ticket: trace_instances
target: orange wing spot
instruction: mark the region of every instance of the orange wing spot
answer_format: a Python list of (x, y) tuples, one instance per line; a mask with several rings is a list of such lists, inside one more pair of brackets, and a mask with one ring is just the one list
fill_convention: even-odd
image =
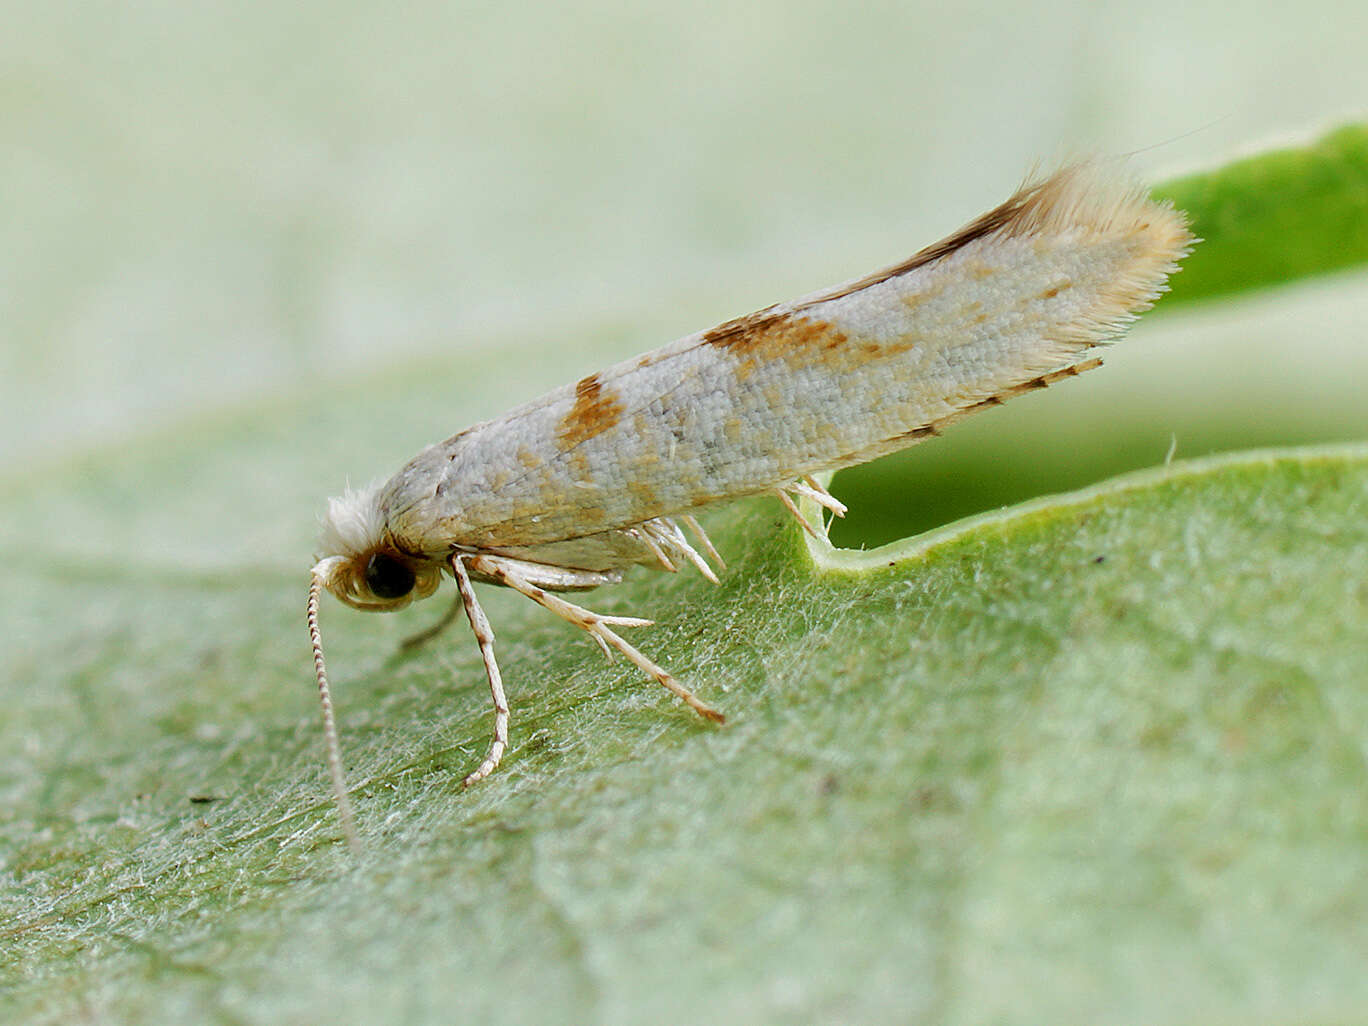
[(1057, 285), (1046, 290), (1041, 294), (1040, 298), (1046, 300), (1054, 298), (1062, 291), (1072, 287), (1072, 282), (1065, 281)]
[(758, 312), (726, 322), (706, 332), (702, 338), (704, 344), (728, 350), (744, 349), (752, 345), (773, 326), (787, 320), (790, 315), (774, 313), (774, 306)]
[(541, 466), (544, 462), (543, 458), (525, 447), (520, 447), (517, 452), (517, 457), (521, 465), (527, 469), (531, 470), (536, 469)]
[(575, 400), (571, 409), (561, 421), (557, 431), (558, 438), (568, 448), (590, 439), (615, 426), (620, 420), (624, 412), (624, 407), (619, 397), (606, 389), (596, 374), (580, 380), (575, 387)]
[(702, 338), (705, 344), (726, 350), (744, 361), (779, 359), (803, 363), (846, 344), (848, 337), (829, 322), (804, 318), (787, 313), (776, 313), (772, 308), (728, 322), (706, 333)]

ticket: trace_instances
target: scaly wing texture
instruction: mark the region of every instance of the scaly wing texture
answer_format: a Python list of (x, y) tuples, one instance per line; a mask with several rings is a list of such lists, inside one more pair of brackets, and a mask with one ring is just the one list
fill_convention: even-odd
[(964, 229), (896, 266), (850, 283), (732, 321), (580, 380), (423, 452), (386, 485), (378, 499), (393, 535), (419, 552), (440, 541), (480, 548), (534, 545), (604, 532), (718, 501), (773, 489), (807, 473), (854, 464), (911, 444), (956, 417), (1090, 365), (1089, 350), (1114, 339), (1137, 314), (1150, 306), (1193, 241), (1182, 214), (1148, 199), (1141, 189), (1089, 164), (1070, 167), (1023, 189)]

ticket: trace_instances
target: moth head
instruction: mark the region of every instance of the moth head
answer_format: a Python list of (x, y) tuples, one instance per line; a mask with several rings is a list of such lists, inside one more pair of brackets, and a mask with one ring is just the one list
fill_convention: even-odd
[(442, 562), (415, 557), (400, 550), (389, 536), (378, 500), (380, 490), (374, 486), (360, 491), (349, 490), (339, 497), (331, 499), (322, 523), (320, 542), (321, 554), (312, 571), (316, 580), (342, 602), (355, 608), (374, 611), (391, 611), (403, 608), (414, 600), (429, 597), (439, 586), (443, 566)]
[(331, 499), (321, 523), (320, 556), (312, 570), (307, 609), (307, 619), (322, 710), (327, 757), (333, 792), (345, 836), (354, 852), (360, 845), (346, 787), (319, 622), (319, 605), (322, 591), (326, 589), (344, 603), (358, 609), (378, 611), (399, 610), (415, 599), (429, 597), (439, 585), (444, 562), (412, 556), (400, 550), (390, 535), (380, 501), (380, 488), (373, 486), (360, 491), (347, 490), (341, 497)]

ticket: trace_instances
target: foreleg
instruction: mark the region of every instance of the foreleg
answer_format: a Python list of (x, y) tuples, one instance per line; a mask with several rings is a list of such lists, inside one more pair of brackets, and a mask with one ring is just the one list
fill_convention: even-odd
[(494, 556), (474, 554), (455, 557), (465, 563), (473, 574), (516, 590), (572, 624), (586, 631), (607, 651), (609, 647), (617, 650), (636, 666), (682, 700), (700, 715), (714, 722), (724, 722), (723, 715), (696, 697), (666, 670), (648, 658), (614, 631), (612, 626), (650, 626), (653, 621), (631, 617), (607, 616), (595, 613), (549, 592), (540, 587), (523, 572), (524, 564)]
[(498, 666), (494, 654), (494, 633), (478, 601), (465, 566), (466, 557), (456, 554), (451, 557), (451, 564), (459, 590), (460, 600), (463, 605), (480, 649), (486, 670), (495, 712), (494, 735), (487, 755), (478, 767), (464, 778), (464, 785), (469, 786), (489, 775), (498, 765), (507, 747), (509, 711)]

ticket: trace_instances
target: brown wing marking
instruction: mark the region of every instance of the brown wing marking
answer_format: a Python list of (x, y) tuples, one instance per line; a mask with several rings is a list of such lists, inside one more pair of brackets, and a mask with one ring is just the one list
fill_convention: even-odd
[(941, 434), (944, 427), (974, 412), (999, 405), (1016, 396), (1044, 388), (1063, 380), (1101, 366), (1103, 361), (1099, 358), (1090, 358), (1068, 366), (1037, 376), (1008, 388), (999, 393), (968, 402), (952, 413), (929, 424), (919, 426), (896, 436), (888, 441), (911, 443), (930, 436)]
[(702, 340), (704, 344), (728, 351), (740, 357), (753, 359), (782, 358), (801, 352), (823, 351), (838, 348), (847, 341), (847, 337), (829, 322), (796, 317), (788, 312), (777, 312), (773, 306), (759, 312), (727, 322), (705, 333)]
[(570, 448), (614, 427), (620, 420), (626, 408), (618, 394), (605, 387), (598, 374), (594, 374), (580, 380), (575, 387), (575, 400), (571, 409), (561, 421), (557, 430), (557, 436), (565, 447)]
[(1073, 172), (1069, 170), (1041, 182), (1025, 185), (1000, 205), (978, 217), (951, 235), (922, 249), (904, 261), (870, 274), (817, 298), (813, 303), (824, 302), (845, 297), (938, 260), (975, 241), (998, 232), (1013, 234), (1026, 228), (1052, 200), (1061, 187), (1061, 179)]

